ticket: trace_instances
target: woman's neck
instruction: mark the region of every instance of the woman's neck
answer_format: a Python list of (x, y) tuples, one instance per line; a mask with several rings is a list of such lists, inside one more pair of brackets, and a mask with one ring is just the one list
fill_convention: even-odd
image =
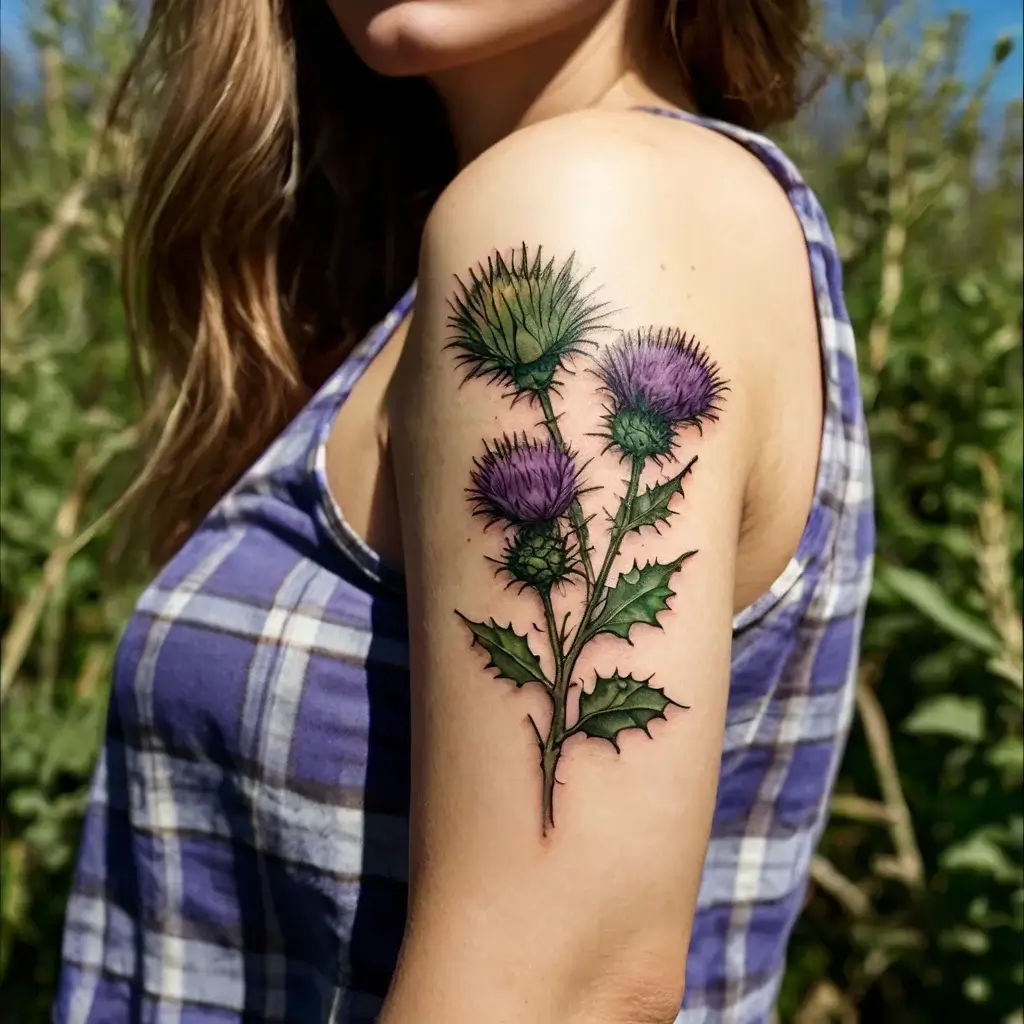
[(659, 99), (630, 67), (626, 43), (628, 10), (631, 5), (625, 0), (615, 0), (601, 15), (540, 40), (478, 62), (431, 75), (431, 80), (445, 104), (461, 167), (488, 148), (519, 128), (578, 110), (598, 108), (620, 108)]

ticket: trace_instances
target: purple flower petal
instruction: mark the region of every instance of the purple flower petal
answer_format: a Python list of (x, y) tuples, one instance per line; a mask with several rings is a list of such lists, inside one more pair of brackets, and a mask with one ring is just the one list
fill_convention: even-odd
[(603, 351), (598, 361), (598, 373), (612, 399), (615, 413), (627, 409), (653, 411), (673, 423), (698, 423), (702, 420), (716, 421), (719, 410), (718, 401), (726, 387), (718, 368), (693, 336), (687, 336), (677, 329), (649, 329), (645, 331), (628, 332)]
[(513, 525), (548, 522), (564, 516), (580, 491), (579, 469), (572, 453), (561, 450), (553, 440), (538, 441), (524, 437), (510, 440), (507, 436), (486, 447), (483, 457), (474, 461), (469, 492), (475, 514), (487, 515), (492, 521), (504, 520)]

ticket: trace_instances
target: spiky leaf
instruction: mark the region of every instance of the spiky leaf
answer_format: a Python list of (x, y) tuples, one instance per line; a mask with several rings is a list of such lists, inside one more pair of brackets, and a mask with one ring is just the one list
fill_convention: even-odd
[(460, 613), (456, 612), (473, 634), (474, 642), (483, 648), (491, 658), (485, 667), (497, 669), (498, 677), (514, 681), (518, 687), (530, 682), (547, 683), (540, 661), (531, 649), (526, 636), (517, 634), (509, 623), (508, 627), (499, 626), (493, 618), (488, 622), (475, 622)]
[(665, 711), (668, 706), (686, 707), (666, 697), (662, 689), (650, 686), (650, 680), (637, 680), (630, 675), (622, 676), (616, 671), (610, 678), (598, 676), (593, 691), (581, 693), (579, 705), (579, 719), (574, 729), (592, 737), (608, 740), (618, 752), (618, 734), (626, 729), (637, 728), (649, 735), (649, 723), (656, 718), (665, 718)]
[(625, 532), (637, 531), (646, 526), (656, 527), (659, 522), (666, 521), (674, 512), (669, 507), (671, 500), (676, 494), (683, 495), (682, 481), (690, 472), (696, 460), (695, 456), (680, 473), (666, 481), (648, 487), (635, 497), (630, 507), (621, 506), (615, 518), (615, 526)]
[(600, 612), (591, 630), (592, 634), (611, 633), (628, 641), (631, 627), (639, 623), (655, 626), (659, 626), (657, 615), (668, 608), (667, 600), (676, 593), (668, 586), (670, 579), (679, 569), (684, 561), (697, 552), (690, 550), (668, 564), (646, 563), (642, 568), (637, 561), (630, 570), (620, 575), (614, 586), (606, 588), (606, 597)]

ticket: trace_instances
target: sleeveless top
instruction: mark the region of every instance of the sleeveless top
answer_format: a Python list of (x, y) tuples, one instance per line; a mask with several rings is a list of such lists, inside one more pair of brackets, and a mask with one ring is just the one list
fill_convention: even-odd
[[(105, 745), (94, 779), (66, 921), (62, 976), (53, 1016), (59, 1024), (284, 1022), (358, 1024), (373, 1021), (386, 994), (403, 933), (407, 891), (410, 752), (407, 622), (402, 578), (355, 534), (329, 496), (325, 472), (325, 441), (341, 403), (414, 302), (412, 288), (221, 502), (141, 597), (116, 658)], [(646, 111), (694, 121), (733, 138), (767, 165), (792, 202), (806, 237), (820, 330), (825, 406), (822, 444), (812, 507), (796, 555), (768, 591), (734, 618), (729, 699), (717, 799), (690, 946), (681, 1023), (757, 1024), (771, 1019), (790, 931), (799, 912), (851, 717), (860, 630), (870, 581), (874, 536), (870, 466), (853, 337), (841, 290), (840, 259), (822, 208), (789, 160), (767, 139), (736, 127), (658, 108)]]

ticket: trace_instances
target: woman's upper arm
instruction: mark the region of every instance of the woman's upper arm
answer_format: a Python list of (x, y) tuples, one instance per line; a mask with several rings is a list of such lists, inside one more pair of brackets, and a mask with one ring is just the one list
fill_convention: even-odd
[(737, 541), (747, 480), (757, 444), (760, 392), (750, 334), (756, 323), (758, 244), (736, 255), (743, 231), (708, 203), (652, 199), (669, 186), (663, 157), (637, 144), (627, 123), (615, 118), (597, 129), (587, 121), (513, 138), (474, 165), (441, 201), (426, 232), (415, 318), (392, 392), (393, 443), (409, 592), (414, 720), (413, 875), (409, 922), (399, 970), (384, 1021), (493, 1021), (659, 1020), (680, 998), (688, 939), (714, 803), (728, 685)]

